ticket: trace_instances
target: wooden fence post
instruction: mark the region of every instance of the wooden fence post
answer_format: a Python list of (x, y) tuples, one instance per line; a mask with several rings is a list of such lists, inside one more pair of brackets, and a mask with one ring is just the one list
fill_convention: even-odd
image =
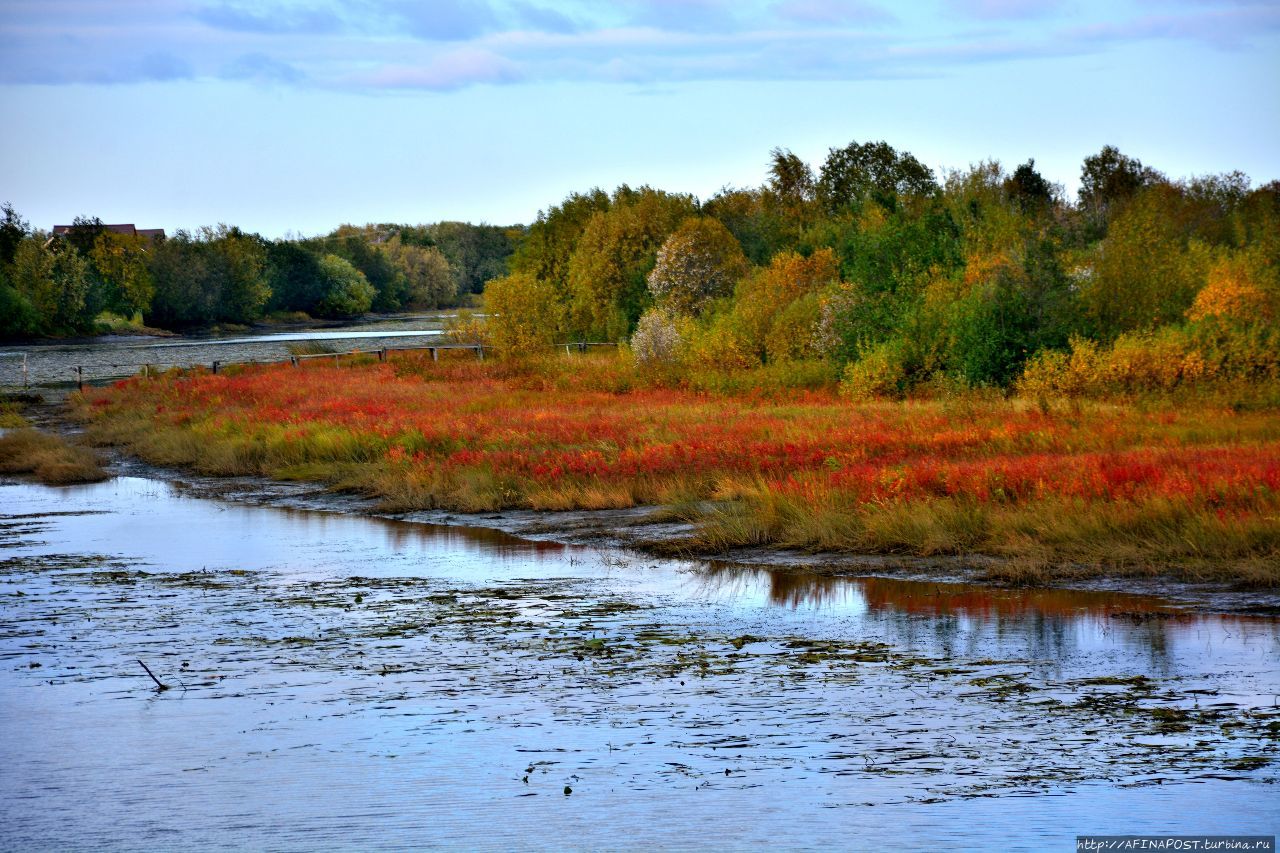
[(217, 375), (219, 371), (219, 365), (221, 363), (217, 360), (213, 360), (211, 368), (213, 374)]
[(77, 366), (77, 376), (78, 390), (82, 392), (84, 387), (83, 378), (83, 366)]

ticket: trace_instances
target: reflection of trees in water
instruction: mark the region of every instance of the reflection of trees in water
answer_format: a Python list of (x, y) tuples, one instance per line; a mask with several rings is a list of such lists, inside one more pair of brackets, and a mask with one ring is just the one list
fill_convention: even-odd
[[(1127, 645), (1145, 652), (1153, 672), (1167, 668), (1173, 634), (1221, 626), (1228, 632), (1260, 629), (1280, 644), (1280, 620), (1224, 615), (1192, 615), (1159, 598), (1111, 591), (1009, 588), (888, 578), (836, 576), (799, 570), (751, 568), (711, 562), (700, 572), (703, 583), (721, 593), (766, 585), (769, 603), (790, 609), (854, 606), (865, 610), (904, 644), (929, 646), (947, 655), (980, 655), (985, 634), (1000, 644), (1015, 643), (1023, 655), (1056, 662), (1090, 644), (1090, 638), (1119, 633)], [(988, 626), (990, 634), (975, 629)]]
[(376, 525), (381, 528), (387, 543), (397, 550), (413, 545), (427, 546), (446, 545), (455, 550), (459, 547), (497, 557), (562, 557), (573, 548), (560, 543), (525, 539), (491, 528), (445, 525), (363, 516), (357, 517), (331, 512), (280, 507), (279, 512), (292, 523), (303, 525), (309, 530), (321, 533), (330, 525)]

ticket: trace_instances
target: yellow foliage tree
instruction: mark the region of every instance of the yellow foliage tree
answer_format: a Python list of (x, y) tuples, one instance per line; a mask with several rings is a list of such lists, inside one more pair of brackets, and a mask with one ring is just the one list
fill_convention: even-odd
[[(755, 352), (758, 358), (790, 357), (811, 351), (814, 328), (803, 328), (801, 320), (811, 316), (815, 327), (819, 308), (813, 296), (839, 278), (839, 265), (831, 248), (823, 248), (806, 257), (791, 251), (781, 252), (767, 266), (744, 279), (738, 284), (734, 312), (737, 316), (736, 324), (748, 350)], [(788, 311), (790, 305), (807, 297), (806, 307)], [(787, 314), (786, 332), (777, 327), (783, 313)], [(787, 334), (804, 340), (787, 340)]]
[(1237, 252), (1220, 259), (1211, 266), (1206, 285), (1199, 293), (1186, 315), (1193, 321), (1213, 317), (1234, 320), (1269, 323), (1275, 320), (1280, 295), (1274, 286), (1268, 287), (1265, 267), (1243, 252)]
[(554, 285), (526, 273), (517, 273), (491, 280), (486, 285), (483, 298), (485, 311), (488, 315), (486, 322), (487, 338), (506, 356), (520, 357), (541, 352), (558, 342), (561, 331), (564, 313)]

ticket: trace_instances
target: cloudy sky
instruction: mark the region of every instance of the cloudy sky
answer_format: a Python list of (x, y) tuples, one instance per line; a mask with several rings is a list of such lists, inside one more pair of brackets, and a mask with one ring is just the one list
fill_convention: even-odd
[(891, 4), (882, 0), (384, 0), (241, 2), (237, 0), (0, 0), (0, 195), (40, 228), (84, 214), (170, 229), (227, 221), (271, 236), (325, 231), (342, 222), (463, 220), (524, 223), (571, 191), (628, 182), (709, 196), (722, 187), (761, 184), (771, 147), (786, 146), (817, 166), (831, 146), (883, 139), (942, 170), (996, 157), (1009, 168), (1033, 156), (1044, 174), (1074, 192), (1082, 159), (1109, 143), (1174, 176), (1242, 169), (1258, 183), (1280, 178), (1280, 6), (1276, 0), (916, 0)]

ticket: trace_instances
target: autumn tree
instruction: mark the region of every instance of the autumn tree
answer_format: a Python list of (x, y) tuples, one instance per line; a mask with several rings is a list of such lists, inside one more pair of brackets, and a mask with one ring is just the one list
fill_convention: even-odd
[(1209, 266), (1206, 286), (1198, 293), (1186, 316), (1193, 321), (1214, 318), (1249, 324), (1271, 324), (1280, 318), (1280, 270), (1268, 263), (1262, 251), (1246, 249), (1224, 253)]
[(645, 187), (635, 191), (625, 186), (616, 191), (608, 210), (595, 212), (588, 220), (569, 260), (567, 281), (570, 328), (577, 335), (616, 340), (627, 336), (649, 302), (646, 278), (664, 241), (684, 219), (695, 214), (694, 200), (690, 196), (668, 194)]
[(1203, 244), (1189, 243), (1180, 210), (1184, 200), (1178, 188), (1168, 184), (1158, 184), (1138, 194), (1112, 222), (1098, 258), (1081, 294), (1096, 334), (1106, 341), (1125, 331), (1151, 328), (1181, 319), (1205, 281), (1208, 257)]
[(515, 273), (492, 280), (486, 285), (483, 302), (486, 315), (486, 331), (491, 342), (506, 356), (521, 357), (544, 351), (552, 344), (559, 342), (563, 318), (563, 308), (553, 284), (526, 273)]
[[(805, 257), (793, 251), (781, 252), (772, 259), (768, 266), (745, 276), (737, 285), (733, 310), (740, 317), (738, 325), (751, 348), (760, 359), (796, 358), (812, 353), (814, 332), (818, 310), (818, 294), (839, 279), (838, 263), (833, 251), (827, 247)], [(801, 299), (805, 305), (794, 306)]]
[(679, 313), (694, 314), (710, 299), (729, 295), (738, 281), (747, 273), (748, 264), (740, 246), (731, 233), (718, 221), (705, 217), (687, 219), (663, 244), (657, 255), (655, 266), (648, 276), (648, 287), (656, 302)]
[(148, 263), (149, 243), (143, 238), (103, 230), (97, 235), (88, 258), (97, 274), (101, 288), (100, 305), (104, 310), (129, 318), (149, 307), (154, 294), (154, 285)]
[(454, 303), (458, 293), (458, 283), (455, 274), (443, 252), (437, 248), (403, 243), (398, 234), (387, 242), (385, 249), (404, 281), (403, 307), (418, 309), (431, 309)]
[(598, 187), (586, 193), (573, 193), (560, 203), (540, 212), (510, 260), (510, 268), (513, 273), (523, 273), (551, 283), (560, 293), (567, 293), (570, 261), (589, 221), (595, 214), (607, 212), (611, 205), (610, 196)]

